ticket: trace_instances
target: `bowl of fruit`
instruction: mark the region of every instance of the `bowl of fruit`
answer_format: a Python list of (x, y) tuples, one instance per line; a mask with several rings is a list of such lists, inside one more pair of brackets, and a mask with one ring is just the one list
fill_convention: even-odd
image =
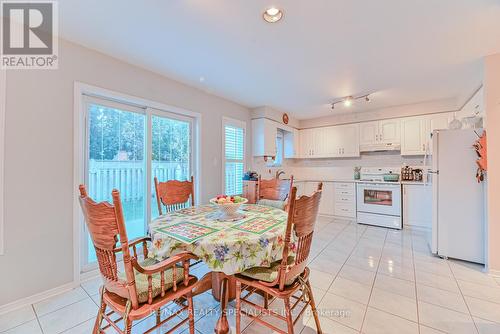
[(248, 202), (248, 199), (239, 196), (219, 195), (216, 197), (211, 199), (210, 202), (218, 207), (219, 214), (219, 219), (233, 219), (237, 218), (242, 215), (238, 211), (242, 205)]

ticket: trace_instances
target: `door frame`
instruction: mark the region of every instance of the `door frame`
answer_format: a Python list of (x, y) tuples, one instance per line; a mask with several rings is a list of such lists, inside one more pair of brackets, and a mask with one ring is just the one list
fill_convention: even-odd
[[(201, 131), (202, 117), (201, 113), (149, 100), (80, 82), (74, 81), (74, 136), (73, 140), (74, 146), (73, 169), (73, 271), (73, 281), (75, 285), (97, 274), (97, 265), (94, 270), (82, 272), (82, 239), (84, 222), (79, 203), (78, 185), (85, 183), (86, 175), (86, 130), (87, 126), (85, 100), (87, 96), (104, 99), (111, 102), (115, 101), (124, 104), (145, 109), (147, 127), (150, 123), (151, 115), (158, 113), (163, 116), (174, 115), (178, 118), (190, 118), (192, 122), (192, 134), (191, 149), (192, 173), (195, 178), (195, 198), (197, 202), (202, 192), (202, 185), (200, 181), (202, 176), (201, 169), (201, 157), (202, 150)], [(146, 156), (150, 156), (150, 131), (148, 131), (146, 152)], [(147, 206), (147, 216), (149, 220), (151, 213)], [(151, 190), (150, 182), (147, 182), (147, 188)], [(146, 168), (150, 168), (151, 164), (147, 161)], [(146, 201), (150, 203), (149, 195)]]

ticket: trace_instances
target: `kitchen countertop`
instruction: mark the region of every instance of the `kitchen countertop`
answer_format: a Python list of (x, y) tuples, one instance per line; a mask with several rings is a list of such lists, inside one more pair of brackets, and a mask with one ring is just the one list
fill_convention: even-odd
[[(366, 183), (381, 184), (379, 183), (386, 184), (392, 184), (413, 185), (425, 185), (425, 183), (421, 181), (402, 181), (394, 182), (372, 181), (365, 181), (350, 179), (322, 179), (324, 180), (316, 179), (294, 179), (294, 182), (336, 182), (357, 183)], [(431, 183), (427, 183), (427, 185), (431, 185)]]

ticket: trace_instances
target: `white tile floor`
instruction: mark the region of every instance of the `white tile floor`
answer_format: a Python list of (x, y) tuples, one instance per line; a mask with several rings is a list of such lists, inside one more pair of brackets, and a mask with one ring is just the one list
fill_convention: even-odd
[[(325, 333), (363, 333), (367, 334), (414, 333), (427, 334), (450, 333), (472, 333), (481, 334), (500, 333), (500, 281), (481, 272), (482, 267), (457, 261), (447, 261), (431, 256), (422, 233), (408, 230), (397, 231), (359, 225), (352, 223), (320, 217), (310, 259), (311, 279), (321, 316), (321, 324)], [(38, 303), (0, 316), (0, 333), (5, 334), (89, 334), (97, 311), (99, 279), (83, 283), (80, 288)], [(212, 333), (218, 314), (218, 305), (208, 292), (195, 298), (195, 307), (200, 310), (196, 319), (197, 333)], [(296, 333), (308, 334), (316, 332), (314, 322), (307, 313), (296, 323)], [(272, 331), (248, 320), (243, 321), (244, 333), (272, 333)], [(151, 317), (134, 325), (133, 333), (143, 333), (155, 320)], [(201, 264), (192, 271), (197, 275), (202, 276), (207, 270)], [(229, 320), (234, 327), (234, 304), (231, 304)], [(275, 301), (270, 305), (277, 309), (282, 309), (280, 301)], [(284, 329), (283, 324), (272, 319), (274, 324)], [(183, 326), (178, 333), (188, 330)]]

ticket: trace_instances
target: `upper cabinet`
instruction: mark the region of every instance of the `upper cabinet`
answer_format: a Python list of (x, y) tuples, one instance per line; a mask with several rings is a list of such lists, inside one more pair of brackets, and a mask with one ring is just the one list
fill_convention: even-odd
[(484, 116), (484, 89), (481, 87), (467, 102), (459, 112), (457, 112), (457, 118), (462, 119), (466, 117), (479, 116)]
[(436, 130), (447, 129), (449, 124), (453, 118), (453, 112), (448, 113), (443, 113), (414, 117), (409, 117), (401, 119), (401, 155), (417, 155), (432, 154), (431, 137), (432, 132)]
[(272, 157), (276, 156), (276, 143), (277, 129), (276, 122), (267, 119), (261, 118), (252, 120), (252, 128), (253, 156), (267, 156)]
[(409, 117), (401, 119), (401, 155), (424, 155), (426, 151), (427, 139), (426, 135), (427, 131), (427, 120), (423, 117)]
[(379, 121), (374, 121), (376, 122), (368, 122), (360, 123), (359, 127), (360, 129), (360, 146), (364, 147), (367, 146), (372, 145), (378, 141), (379, 125)]
[(431, 139), (431, 134), (434, 130), (447, 129), (454, 116), (453, 112), (419, 116), (358, 123), (298, 130), (272, 120), (261, 118), (252, 120), (253, 148), (253, 155), (257, 157), (275, 157), (277, 153), (276, 139), (278, 131), (283, 131), (283, 148), (284, 158), (302, 158), (306, 159), (319, 158), (337, 158), (360, 157), (360, 152), (375, 151), (401, 150), (401, 155), (417, 155), (432, 154)]
[(298, 130), (271, 120), (262, 118), (252, 120), (252, 140), (253, 156), (258, 157), (275, 157), (277, 154), (277, 145), (276, 145), (278, 130), (283, 131), (283, 148), (284, 158), (295, 158), (299, 157), (299, 132)]
[(364, 151), (396, 150), (400, 148), (400, 119), (390, 119), (386, 120), (360, 123), (360, 150)]
[(350, 125), (345, 125), (308, 129), (300, 130), (300, 154), (301, 158), (319, 158), (352, 157), (359, 157), (359, 128), (357, 124), (348, 124)]
[(398, 147), (400, 144), (400, 119), (390, 119), (388, 120), (383, 120), (379, 122), (379, 141), (387, 146), (393, 145)]
[(336, 135), (334, 136), (333, 145), (333, 153), (335, 157), (360, 157), (359, 140), (359, 124), (350, 124), (348, 125), (342, 125), (334, 127)]
[(299, 144), (300, 142), (299, 151), (299, 156), (302, 158), (307, 158), (312, 156), (313, 154), (314, 143), (313, 139), (313, 129), (304, 129), (306, 130), (301, 130), (299, 131), (300, 139)]

